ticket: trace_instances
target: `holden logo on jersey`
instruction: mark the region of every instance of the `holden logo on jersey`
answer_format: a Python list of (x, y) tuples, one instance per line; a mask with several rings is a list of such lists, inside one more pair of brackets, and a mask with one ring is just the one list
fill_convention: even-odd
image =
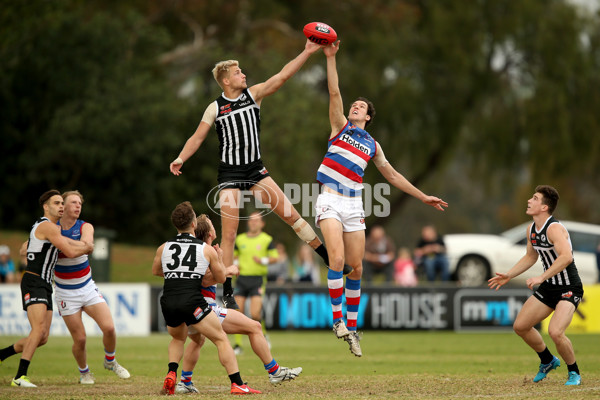
[(546, 237), (543, 233), (540, 238), (542, 242), (543, 241), (546, 241)]
[(240, 101), (245, 101), (247, 97), (245, 93), (242, 93), (242, 94), (239, 98)]
[(568, 291), (568, 292), (562, 294), (561, 297), (561, 298), (565, 299), (563, 298), (571, 298), (573, 295), (572, 291)]
[(370, 155), (370, 149), (357, 141), (353, 139), (349, 136), (349, 135), (345, 134), (340, 137), (340, 140), (345, 142), (349, 144), (351, 146), (364, 153), (368, 155)]
[(201, 318), (204, 313), (204, 311), (199, 307), (197, 307), (193, 314), (198, 321)]
[(574, 295), (573, 300), (575, 303), (579, 303), (581, 299), (580, 297), (576, 296), (575, 297)]

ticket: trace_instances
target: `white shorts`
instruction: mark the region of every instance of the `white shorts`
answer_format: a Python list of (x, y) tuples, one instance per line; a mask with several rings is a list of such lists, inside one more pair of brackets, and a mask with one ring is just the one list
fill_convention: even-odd
[[(228, 309), (213, 303), (214, 304), (208, 304), (211, 306), (212, 310), (217, 316), (219, 320), (220, 323), (222, 324), (228, 312)], [(199, 332), (196, 330), (192, 325), (188, 326), (188, 335), (193, 335)]]
[(365, 221), (365, 217), (362, 199), (360, 196), (354, 197), (350, 197), (333, 194), (333, 193), (324, 192), (319, 195), (315, 206), (316, 214), (315, 225), (320, 228), (320, 221), (331, 218), (333, 218), (341, 222), (343, 227), (343, 232), (352, 232), (366, 229)]
[(59, 314), (62, 316), (66, 316), (74, 314), (81, 310), (84, 307), (104, 302), (106, 302), (102, 295), (100, 293), (94, 281), (90, 280), (84, 287), (72, 290), (55, 287), (55, 300)]

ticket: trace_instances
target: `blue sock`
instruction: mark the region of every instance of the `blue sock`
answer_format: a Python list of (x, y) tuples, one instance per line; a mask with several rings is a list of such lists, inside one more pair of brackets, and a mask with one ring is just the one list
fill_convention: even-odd
[(276, 362), (274, 358), (270, 363), (264, 365), (265, 370), (270, 374), (272, 374), (276, 373), (279, 368), (279, 366), (277, 362)]

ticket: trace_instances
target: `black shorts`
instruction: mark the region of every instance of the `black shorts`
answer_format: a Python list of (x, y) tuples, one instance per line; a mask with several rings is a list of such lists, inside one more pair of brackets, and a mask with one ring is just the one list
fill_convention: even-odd
[(241, 275), (237, 277), (235, 290), (234, 291), (234, 295), (242, 296), (243, 297), (262, 296), (264, 293), (264, 289), (266, 280), (266, 276), (245, 276)]
[(577, 310), (577, 308), (582, 299), (584, 293), (582, 285), (568, 285), (564, 286), (552, 285), (546, 282), (543, 282), (534, 293), (533, 295), (544, 304), (553, 309), (555, 309), (559, 301), (567, 301), (573, 304)]
[(189, 326), (198, 323), (203, 319), (211, 312), (211, 308), (207, 303), (203, 296), (199, 295), (175, 295), (161, 296), (160, 301), (163, 316), (167, 326), (173, 327), (177, 327), (184, 323)]
[(229, 189), (236, 188), (242, 190), (248, 190), (258, 182), (270, 175), (260, 159), (245, 165), (229, 165), (222, 162), (219, 165), (217, 178), (220, 189)]
[(53, 291), (52, 286), (39, 276), (29, 273), (24, 273), (21, 282), (21, 289), (23, 310), (27, 311), (27, 307), (33, 304), (45, 304), (48, 310), (53, 311), (53, 306), (52, 295)]

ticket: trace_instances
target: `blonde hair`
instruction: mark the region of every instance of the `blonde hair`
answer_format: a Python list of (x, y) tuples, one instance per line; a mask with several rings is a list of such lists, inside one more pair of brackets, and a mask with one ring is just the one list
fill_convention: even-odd
[(215, 66), (212, 71), (214, 78), (217, 82), (222, 89), (223, 87), (223, 81), (229, 74), (231, 67), (239, 66), (239, 62), (236, 60), (229, 60), (225, 61), (218, 62)]
[(82, 204), (84, 203), (84, 199), (82, 194), (77, 190), (73, 190), (71, 191), (67, 191), (62, 194), (62, 197), (65, 202), (67, 198), (72, 195), (77, 195), (80, 199)]

